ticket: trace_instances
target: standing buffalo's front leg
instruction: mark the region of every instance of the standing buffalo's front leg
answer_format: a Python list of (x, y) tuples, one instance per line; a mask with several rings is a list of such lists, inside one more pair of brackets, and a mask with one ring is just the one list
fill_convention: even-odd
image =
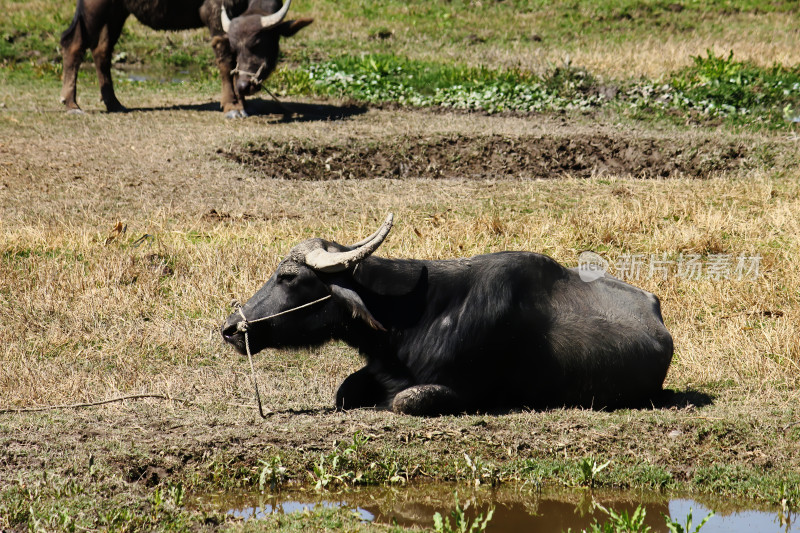
[(436, 416), (448, 414), (456, 414), (465, 410), (463, 402), (459, 396), (453, 389), (443, 385), (428, 384), (409, 387), (396, 394), (391, 403), (391, 410), (397, 413), (419, 416)]
[(212, 40), (212, 46), (214, 50), (217, 64), (220, 71), (220, 75), (222, 83), (221, 106), (226, 118), (242, 118), (248, 116), (244, 109), (244, 97), (240, 98), (236, 93), (234, 89), (233, 75), (231, 73), (235, 66), (235, 59), (227, 37), (221, 36), (215, 36)]

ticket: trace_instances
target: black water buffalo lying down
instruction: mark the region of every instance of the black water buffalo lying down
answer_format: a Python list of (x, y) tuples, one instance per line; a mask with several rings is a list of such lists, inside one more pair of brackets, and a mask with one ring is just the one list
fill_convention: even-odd
[(78, 0), (75, 14), (71, 26), (60, 36), (63, 59), (63, 80), (61, 100), (70, 111), (81, 112), (76, 99), (78, 70), (86, 50), (91, 49), (99, 81), (102, 100), (110, 112), (126, 110), (115, 96), (111, 76), (111, 66), (113, 50), (128, 16), (132, 14), (142, 23), (156, 30), (180, 30), (208, 26), (222, 82), (221, 106), (227, 117), (245, 117), (244, 98), (260, 90), (261, 84), (274, 69), (279, 58), (279, 38), (291, 36), (312, 22), (312, 18), (284, 21), (292, 0), (283, 4), (278, 0), (229, 0)]
[[(265, 285), (238, 311), (232, 314), (222, 327), (223, 338), (242, 353), (246, 353), (245, 330), (252, 353), (268, 347), (279, 348), (319, 345), (331, 339), (341, 339), (359, 350), (367, 364), (344, 380), (336, 394), (336, 407), (344, 409), (375, 406), (409, 414), (424, 415), (517, 408), (572, 406), (607, 408), (641, 405), (660, 393), (673, 353), (673, 341), (662, 320), (659, 301), (654, 295), (608, 276), (589, 282), (582, 281), (576, 270), (567, 269), (545, 255), (525, 252), (503, 252), (463, 259), (436, 261), (389, 259), (372, 256), (393, 225), (391, 213), (379, 230), (366, 240), (348, 247), (320, 239), (310, 239), (294, 247)], [(312, 302), (316, 303), (267, 319), (262, 319)]]

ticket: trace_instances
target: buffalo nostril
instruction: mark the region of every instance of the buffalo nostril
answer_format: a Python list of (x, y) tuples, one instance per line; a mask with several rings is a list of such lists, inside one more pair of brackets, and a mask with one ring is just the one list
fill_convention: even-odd
[(243, 95), (250, 95), (251, 93), (251, 85), (249, 81), (239, 81), (237, 84), (237, 90), (238, 94)]

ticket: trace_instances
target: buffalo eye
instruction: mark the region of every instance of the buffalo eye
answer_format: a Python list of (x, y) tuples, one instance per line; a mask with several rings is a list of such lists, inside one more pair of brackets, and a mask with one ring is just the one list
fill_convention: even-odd
[(295, 268), (288, 268), (284, 267), (279, 269), (277, 275), (277, 281), (280, 283), (290, 283), (296, 279), (299, 275), (299, 271)]
[(283, 271), (285, 272), (280, 272), (278, 275), (278, 280), (284, 282), (289, 282), (293, 280), (297, 277), (297, 273), (296, 272), (288, 271)]

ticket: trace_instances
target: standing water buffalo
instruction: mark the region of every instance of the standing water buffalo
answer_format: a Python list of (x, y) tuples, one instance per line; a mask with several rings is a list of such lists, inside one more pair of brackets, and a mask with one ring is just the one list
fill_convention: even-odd
[(221, 107), (227, 118), (247, 116), (244, 107), (244, 98), (258, 91), (262, 83), (275, 68), (279, 54), (279, 38), (291, 36), (311, 23), (313, 19), (284, 20), (292, 1), (270, 0), (241, 0), (78, 0), (75, 14), (71, 26), (60, 36), (63, 59), (63, 81), (61, 100), (71, 112), (81, 112), (76, 100), (78, 70), (86, 49), (91, 49), (99, 81), (101, 97), (109, 112), (126, 110), (114, 95), (111, 73), (112, 52), (127, 18), (131, 13), (142, 23), (156, 30), (175, 30), (208, 27), (222, 81)]
[(673, 353), (672, 337), (663, 324), (658, 297), (609, 276), (584, 283), (576, 270), (565, 268), (547, 256), (526, 252), (502, 252), (463, 259), (431, 261), (380, 258), (372, 255), (389, 233), (393, 222), (391, 213), (377, 233), (350, 247), (320, 239), (310, 239), (294, 247), (265, 285), (221, 326), (224, 339), (242, 353), (264, 349), (319, 345), (331, 339), (341, 339), (359, 350), (367, 364), (344, 380), (336, 393), (336, 408), (344, 409), (375, 406), (413, 415), (433, 415), (466, 411), (567, 406), (606, 408), (642, 405), (660, 393)]

